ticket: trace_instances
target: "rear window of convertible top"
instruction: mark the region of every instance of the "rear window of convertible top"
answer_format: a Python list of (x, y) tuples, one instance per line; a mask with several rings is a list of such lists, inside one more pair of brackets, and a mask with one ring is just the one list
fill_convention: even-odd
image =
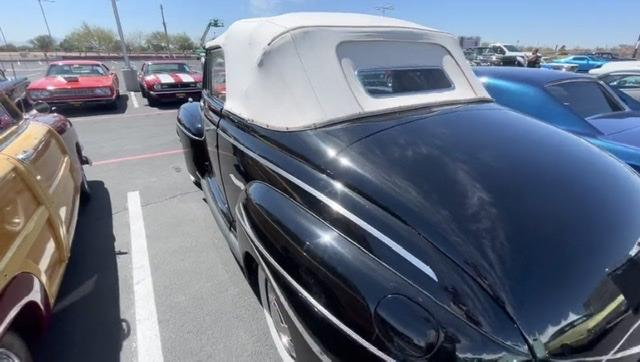
[(376, 69), (366, 69), (357, 71), (357, 77), (367, 93), (373, 96), (402, 94), (409, 93), (425, 92), (449, 89), (454, 87), (442, 68), (426, 67), (424, 68), (398, 68)]

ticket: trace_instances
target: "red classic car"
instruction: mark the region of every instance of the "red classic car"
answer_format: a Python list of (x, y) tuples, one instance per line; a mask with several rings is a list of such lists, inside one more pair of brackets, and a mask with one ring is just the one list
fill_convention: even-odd
[(105, 104), (116, 108), (120, 92), (118, 76), (102, 63), (95, 61), (61, 61), (50, 64), (45, 77), (31, 83), (27, 90), (27, 96), (31, 102), (42, 101), (54, 105)]
[(162, 101), (170, 101), (185, 100), (189, 98), (199, 99), (202, 91), (202, 74), (191, 69), (189, 65), (183, 62), (173, 61), (155, 61), (143, 63), (138, 76), (141, 92), (143, 97), (147, 98), (149, 105), (153, 106)]

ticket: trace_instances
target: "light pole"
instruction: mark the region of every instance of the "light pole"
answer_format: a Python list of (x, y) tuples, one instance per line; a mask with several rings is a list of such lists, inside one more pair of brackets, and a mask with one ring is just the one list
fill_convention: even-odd
[(123, 55), (126, 69), (127, 68), (131, 68), (129, 59), (127, 51), (121, 24), (117, 7), (116, 0), (111, 0), (113, 10), (119, 36), (120, 38), (121, 48)]
[(161, 4), (160, 3), (160, 8), (161, 12), (162, 22), (164, 30), (164, 32), (167, 44), (167, 49), (170, 57), (172, 56), (171, 49), (171, 44), (167, 29), (166, 23), (164, 15), (163, 5)]
[(127, 51), (123, 32), (119, 16), (116, 0), (111, 0), (113, 10), (118, 32), (120, 38), (121, 48), (123, 55), (125, 66), (122, 70), (125, 85), (128, 91), (138, 91), (139, 89), (136, 72), (131, 66)]
[[(48, 2), (55, 2), (52, 0), (37, 0), (39, 4), (43, 18), (44, 20), (48, 35), (53, 43), (53, 39), (52, 35), (46, 16), (43, 5), (42, 4), (43, 1)], [(54, 43), (53, 49), (55, 57), (57, 57), (57, 51)]]
[(54, 2), (51, 0), (37, 0), (39, 4), (43, 17), (47, 30), (49, 37), (53, 39), (48, 22), (46, 16), (42, 3), (43, 1), (48, 2)]
[[(10, 57), (10, 62), (14, 78), (14, 79), (17, 78), (11, 54)], [(8, 46), (8, 42), (7, 41), (4, 33), (1, 27), (0, 28), (0, 33), (2, 36), (5, 46), (6, 47)]]

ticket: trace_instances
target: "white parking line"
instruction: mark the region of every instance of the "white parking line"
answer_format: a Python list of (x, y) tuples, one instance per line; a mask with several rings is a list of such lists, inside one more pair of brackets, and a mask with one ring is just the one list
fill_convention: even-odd
[(132, 101), (134, 108), (138, 108), (139, 106), (136, 96), (136, 92), (129, 92), (129, 95)]
[(127, 192), (128, 209), (130, 225), (131, 245), (131, 254), (133, 274), (133, 284), (135, 304), (137, 351), (138, 362), (146, 361), (163, 362), (163, 355), (157, 316), (151, 271), (149, 261), (146, 236), (139, 191)]
[[(609, 359), (612, 359), (615, 353), (623, 344), (634, 331), (634, 330), (640, 326), (640, 319), (626, 334), (623, 338), (615, 347), (603, 361), (604, 362), (605, 362)], [(638, 346), (635, 347), (638, 348)]]

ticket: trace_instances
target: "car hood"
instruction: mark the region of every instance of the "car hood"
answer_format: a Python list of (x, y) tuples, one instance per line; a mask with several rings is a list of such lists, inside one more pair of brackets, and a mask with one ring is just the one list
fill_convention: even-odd
[[(615, 113), (607, 114), (591, 118), (587, 120), (587, 121), (605, 135), (610, 137), (619, 134), (624, 133), (628, 134), (640, 135), (640, 112), (617, 112)], [(636, 145), (640, 145), (640, 139), (636, 139), (632, 144)]]
[[(460, 271), (473, 277), (516, 322), (530, 344), (537, 348), (552, 347), (550, 337), (559, 338), (557, 331), (578, 316), (599, 312), (620, 295), (619, 287), (612, 282), (611, 273), (630, 259), (630, 254), (640, 237), (640, 179), (623, 164), (587, 142), (560, 130), (498, 106), (468, 106), (381, 128), (375, 132), (361, 135), (347, 147), (336, 153), (323, 166), (334, 179), (417, 231), (429, 245), (433, 245), (459, 266)], [(419, 260), (428, 260), (420, 251), (412, 251)]]
[(191, 73), (161, 73), (148, 75), (144, 77), (146, 83), (150, 84), (163, 83), (185, 83), (202, 82), (202, 74), (193, 72)]
[(71, 88), (81, 88), (104, 87), (112, 86), (112, 80), (110, 76), (86, 76), (72, 77), (52, 76), (48, 76), (31, 83), (28, 89), (32, 90), (32, 89)]

